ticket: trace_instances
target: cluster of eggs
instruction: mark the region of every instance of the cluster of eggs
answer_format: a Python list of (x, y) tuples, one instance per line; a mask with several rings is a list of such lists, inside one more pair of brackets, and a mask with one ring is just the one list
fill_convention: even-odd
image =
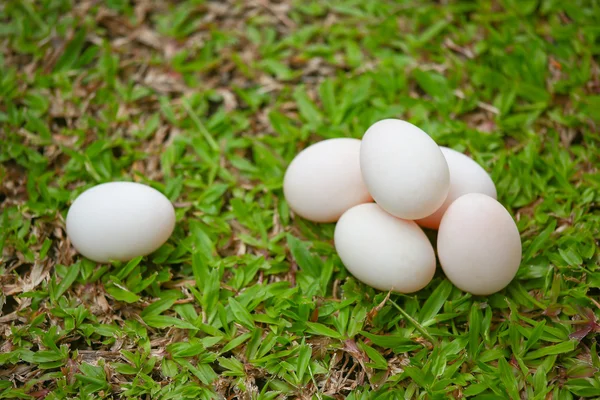
[(301, 151), (289, 165), (284, 178), (284, 195), (290, 207), (297, 215), (315, 222), (337, 222), (334, 235), (335, 248), (346, 268), (359, 280), (379, 290), (412, 293), (425, 287), (433, 278), (436, 268), (436, 259), (433, 247), (422, 228), (437, 229), (437, 252), (441, 267), (450, 281), (460, 289), (476, 295), (489, 295), (506, 287), (517, 273), (521, 260), (521, 242), (519, 232), (510, 214), (498, 201), (495, 185), (485, 170), (468, 156), (449, 148), (438, 146), (432, 138), (417, 126), (398, 119), (386, 119), (375, 123), (367, 130), (362, 139), (342, 138), (324, 140)]

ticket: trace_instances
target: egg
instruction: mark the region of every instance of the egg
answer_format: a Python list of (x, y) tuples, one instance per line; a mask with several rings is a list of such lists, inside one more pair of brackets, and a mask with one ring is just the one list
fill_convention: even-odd
[(335, 222), (347, 210), (356, 205), (373, 201), (362, 179), (359, 162), (361, 143), (359, 139), (347, 138), (336, 138), (322, 141), (308, 147), (299, 153), (292, 161), (286, 171), (284, 178), (283, 189), (285, 198), (290, 208), (298, 215), (306, 219), (317, 222)]
[(76, 250), (84, 256), (96, 262), (123, 261), (152, 253), (167, 241), (174, 229), (175, 221), (175, 212), (172, 204), (162, 193), (146, 185), (132, 182), (112, 182), (98, 185), (87, 190), (77, 197), (69, 209), (66, 220), (66, 229), (68, 237)]
[(415, 221), (421, 226), (433, 229), (438, 229), (442, 217), (445, 212), (451, 203), (462, 195), (470, 193), (482, 193), (496, 199), (497, 195), (495, 186), (491, 178), (488, 174), (479, 164), (469, 157), (459, 152), (449, 148), (440, 146), (442, 152), (448, 165), (450, 177), (450, 185), (448, 194), (443, 204), (432, 214), (422, 219)]
[(450, 205), (442, 218), (439, 228), (437, 240), (438, 257), (442, 268), (449, 280), (460, 289), (476, 295), (487, 295), (500, 291), (509, 284), (516, 274), (521, 262), (522, 250), (519, 231), (509, 212), (496, 200), (484, 194), (478, 193), (471, 193), (459, 197)]
[(399, 219), (387, 213), (375, 203), (369, 203), (356, 206), (345, 212), (336, 224), (334, 235), (334, 241), (336, 250), (347, 270), (356, 278), (366, 284), (380, 290), (407, 293), (418, 291), (427, 285), (433, 277), (436, 267), (436, 261), (433, 248), (423, 230), (413, 221)]
[(443, 154), (433, 139), (419, 128), (408, 122), (396, 119), (384, 119), (370, 126), (363, 137), (360, 152), (360, 163), (363, 179), (370, 193), (379, 206), (389, 213), (400, 218), (413, 220), (423, 218), (435, 212), (443, 203), (449, 191), (449, 169)]

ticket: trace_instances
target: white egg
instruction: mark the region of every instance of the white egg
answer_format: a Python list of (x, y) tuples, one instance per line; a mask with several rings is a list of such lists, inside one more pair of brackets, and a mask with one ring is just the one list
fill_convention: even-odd
[(92, 187), (78, 196), (69, 209), (66, 221), (67, 234), (76, 250), (87, 258), (97, 262), (124, 261), (153, 252), (166, 242), (173, 231), (175, 223), (175, 212), (172, 204), (162, 193), (146, 185), (132, 182), (111, 182)]
[(368, 189), (375, 201), (387, 212), (397, 217), (412, 220), (426, 217), (431, 214), (443, 204), (449, 189), (449, 170), (443, 154), (433, 139), (419, 128), (405, 121), (394, 119), (386, 119), (375, 123), (368, 129), (363, 137), (360, 153), (360, 162), (363, 178)]
[(433, 248), (427, 237), (420, 227), (413, 221), (399, 219), (385, 212), (376, 203), (357, 205), (344, 213), (337, 223), (334, 235), (335, 248), (342, 261), (350, 273), (359, 280), (377, 289), (385, 291), (391, 290), (396, 292), (407, 293), (418, 291), (427, 285), (433, 277), (436, 267), (436, 262)]
[(448, 279), (458, 288), (476, 295), (488, 295), (499, 291), (508, 285), (517, 273), (521, 261), (522, 249), (519, 231), (509, 212), (496, 200), (486, 195), (478, 193), (470, 193), (460, 197), (449, 206), (440, 223), (437, 241), (437, 249), (440, 263)]
[(488, 174), (479, 164), (469, 157), (450, 148), (439, 146), (447, 162), (450, 176), (450, 188), (446, 199), (440, 208), (427, 217), (415, 221), (421, 226), (437, 230), (443, 215), (452, 202), (464, 194), (473, 193), (480, 193), (485, 194), (495, 199), (497, 198), (497, 194), (495, 186), (491, 178)]
[(308, 147), (299, 153), (292, 161), (285, 174), (283, 187), (284, 195), (291, 209), (300, 216), (309, 220), (317, 222), (335, 222), (348, 209), (359, 204), (373, 201), (362, 179), (359, 162), (360, 156), (360, 140), (351, 138), (337, 138), (322, 141)]

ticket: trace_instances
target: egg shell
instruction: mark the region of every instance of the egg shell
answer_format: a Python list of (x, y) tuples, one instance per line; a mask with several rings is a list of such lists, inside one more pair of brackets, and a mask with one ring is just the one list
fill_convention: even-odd
[(86, 257), (97, 262), (124, 261), (151, 253), (157, 249), (167, 241), (173, 231), (175, 223), (175, 212), (172, 204), (162, 193), (147, 185), (130, 182), (113, 182), (97, 185), (87, 190), (77, 197), (69, 209), (66, 220), (67, 235), (77, 251)]
[(437, 240), (437, 250), (440, 263), (448, 279), (458, 288), (476, 295), (487, 295), (500, 291), (509, 284), (516, 274), (521, 263), (522, 249), (519, 231), (509, 212), (496, 200), (486, 195), (478, 193), (470, 193), (460, 197), (449, 206), (440, 223)]
[(440, 146), (442, 152), (448, 165), (450, 176), (450, 186), (448, 194), (442, 206), (429, 216), (416, 221), (420, 226), (432, 229), (438, 229), (441, 220), (445, 212), (452, 202), (464, 194), (473, 193), (480, 193), (485, 194), (495, 199), (497, 198), (497, 192), (494, 184), (491, 178), (485, 170), (475, 161), (469, 157), (457, 151), (446, 147)]
[(322, 141), (308, 147), (299, 153), (291, 162), (285, 174), (283, 188), (285, 198), (293, 211), (300, 216), (309, 220), (317, 222), (335, 222), (348, 209), (359, 204), (373, 201), (362, 179), (359, 162), (361, 143), (359, 139), (347, 138), (336, 138)]
[(363, 179), (374, 200), (387, 212), (400, 218), (413, 220), (426, 217), (434, 212), (442, 205), (449, 191), (449, 170), (443, 154), (433, 139), (418, 127), (405, 121), (394, 119), (387, 119), (376, 122), (368, 129), (363, 137), (360, 154), (360, 162)]
[(423, 230), (413, 221), (399, 219), (387, 213), (376, 204), (370, 203), (356, 206), (347, 211), (336, 224), (334, 236), (335, 248), (342, 261), (350, 273), (359, 280), (368, 285), (380, 290), (407, 293), (415, 292), (425, 287), (434, 276), (436, 265), (434, 250)]

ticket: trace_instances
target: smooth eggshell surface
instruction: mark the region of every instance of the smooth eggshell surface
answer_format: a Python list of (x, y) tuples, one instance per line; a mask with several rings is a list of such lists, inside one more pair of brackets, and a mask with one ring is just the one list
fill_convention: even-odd
[(447, 163), (441, 151), (433, 139), (419, 128), (405, 121), (394, 119), (386, 119), (377, 122), (368, 129), (363, 137), (360, 153), (360, 162), (363, 178), (368, 189), (374, 199), (384, 210), (397, 217), (412, 220), (427, 217), (442, 205), (449, 191), (449, 172)]
[(440, 208), (429, 216), (415, 221), (421, 226), (437, 230), (443, 215), (452, 202), (464, 194), (473, 193), (480, 193), (485, 194), (495, 199), (497, 198), (497, 194), (495, 186), (491, 178), (488, 174), (479, 164), (469, 157), (450, 148), (439, 146), (447, 162), (450, 176), (450, 188), (446, 199)]
[(342, 261), (350, 273), (364, 283), (377, 289), (385, 291), (391, 290), (396, 292), (407, 293), (418, 291), (427, 285), (433, 277), (436, 267), (436, 262), (433, 248), (427, 237), (420, 227), (414, 222), (397, 218), (385, 212), (377, 204), (371, 203), (353, 207), (344, 214), (337, 223), (334, 235), (335, 248)]
[(437, 240), (437, 250), (440, 263), (447, 277), (458, 288), (476, 295), (488, 295), (499, 291), (508, 285), (515, 276), (520, 265), (522, 250), (519, 231), (509, 212), (496, 200), (486, 195), (478, 193), (470, 193), (460, 197), (449, 206), (440, 223)]
[(285, 174), (283, 188), (285, 197), (291, 209), (300, 216), (309, 220), (317, 222), (335, 222), (348, 209), (359, 204), (373, 201), (362, 179), (359, 162), (361, 141), (357, 139), (349, 138), (337, 138), (322, 141), (308, 147), (299, 153), (292, 161)]
[(160, 192), (146, 185), (130, 182), (111, 182), (92, 187), (76, 198), (69, 210), (66, 221), (67, 234), (76, 250), (87, 258), (97, 262), (126, 261), (136, 257), (146, 255), (154, 251), (167, 241), (173, 231), (175, 223), (175, 213), (171, 202)]

